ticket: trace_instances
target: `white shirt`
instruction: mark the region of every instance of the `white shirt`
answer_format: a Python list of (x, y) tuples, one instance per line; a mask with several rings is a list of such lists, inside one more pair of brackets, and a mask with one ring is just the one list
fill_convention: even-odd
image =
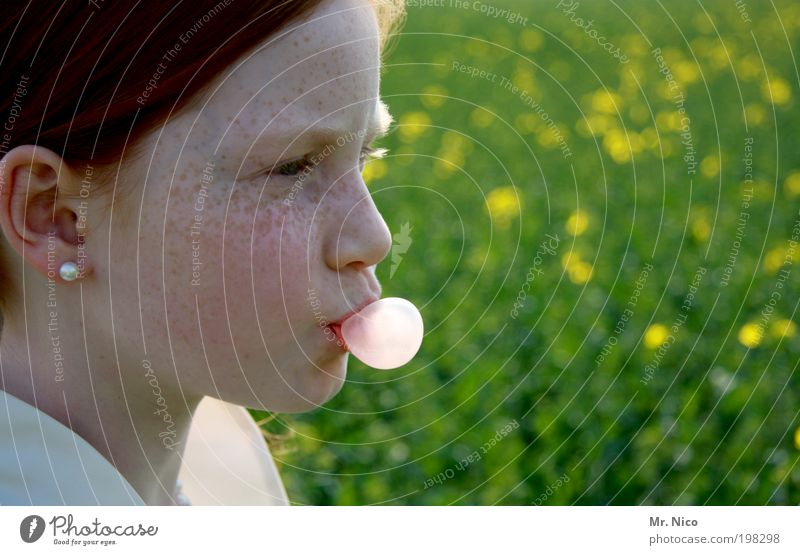
[[(33, 406), (0, 389), (0, 505), (146, 505), (138, 493), (107, 459), (72, 430)], [(193, 505), (289, 505), (288, 498), (274, 462), (259, 428), (244, 407), (207, 397), (201, 401), (193, 417), (178, 478), (184, 494)]]

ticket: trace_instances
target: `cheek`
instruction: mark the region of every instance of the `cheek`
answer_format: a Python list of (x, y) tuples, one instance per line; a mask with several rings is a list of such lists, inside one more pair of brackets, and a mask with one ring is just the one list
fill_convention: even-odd
[[(174, 263), (170, 273), (174, 279), (169, 289), (176, 293), (176, 303), (194, 309), (194, 295), (198, 297), (202, 312), (210, 316), (210, 334), (229, 339), (231, 330), (236, 338), (268, 331), (273, 344), (292, 335), (286, 324), (299, 325), (308, 318), (303, 318), (309, 281), (308, 270), (310, 261), (313, 268), (319, 258), (319, 250), (315, 237), (309, 234), (310, 212), (299, 205), (287, 206), (282, 201), (285, 196), (283, 189), (271, 190), (268, 185), (262, 192), (259, 184), (244, 183), (219, 187), (209, 194), (200, 213), (193, 205), (184, 202), (172, 214)], [(182, 220), (190, 222), (182, 231), (179, 224)]]
[[(255, 297), (263, 326), (265, 315), (270, 315), (276, 326), (299, 325), (304, 321), (307, 311), (307, 291), (315, 273), (319, 258), (319, 244), (310, 226), (313, 214), (299, 205), (287, 206), (281, 200), (260, 204), (257, 211), (249, 210), (247, 214), (247, 230), (239, 236), (242, 244), (235, 247), (241, 260), (247, 262), (248, 278), (248, 290)], [(232, 254), (227, 259), (233, 260), (237, 255)], [(238, 240), (226, 241), (226, 246)]]

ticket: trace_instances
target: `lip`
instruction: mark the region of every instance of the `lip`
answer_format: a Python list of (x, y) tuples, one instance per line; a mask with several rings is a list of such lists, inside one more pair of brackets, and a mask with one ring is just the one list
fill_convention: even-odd
[(335, 321), (329, 323), (326, 327), (330, 328), (341, 344), (343, 351), (350, 351), (341, 333), (341, 328), (343, 321), (357, 313), (370, 304), (378, 300), (378, 297), (372, 297), (360, 304), (354, 309), (349, 311)]
[(342, 316), (336, 320), (332, 321), (331, 324), (336, 324), (340, 326), (346, 319), (362, 310), (367, 306), (378, 300), (377, 296), (368, 299), (359, 305), (354, 309), (346, 313)]
[(330, 324), (327, 326), (337, 338), (337, 345), (339, 345), (343, 351), (349, 352), (349, 348), (341, 333), (341, 324)]

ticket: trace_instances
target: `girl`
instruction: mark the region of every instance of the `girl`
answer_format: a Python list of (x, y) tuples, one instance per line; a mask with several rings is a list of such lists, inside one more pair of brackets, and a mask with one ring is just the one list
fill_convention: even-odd
[(282, 503), (288, 502), (260, 432), (243, 407), (282, 412), (307, 412), (335, 396), (345, 379), (347, 356), (334, 323), (381, 296), (374, 269), (390, 250), (391, 237), (360, 176), (366, 158), (376, 153), (371, 144), (386, 131), (391, 118), (379, 97), (380, 56), (392, 29), (402, 18), (402, 3), (374, 0), (216, 0), (142, 5), (99, 0), (55, 3), (35, 0), (2, 8), (3, 76), (0, 159), (0, 254), (2, 325), (0, 355), (0, 504), (99, 504)]

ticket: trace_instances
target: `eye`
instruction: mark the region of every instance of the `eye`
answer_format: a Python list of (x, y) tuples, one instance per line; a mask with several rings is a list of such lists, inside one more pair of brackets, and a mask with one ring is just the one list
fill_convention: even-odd
[[(276, 166), (273, 170), (266, 172), (269, 174), (277, 174), (283, 176), (296, 177), (302, 174), (308, 175), (325, 157), (320, 155), (314, 156), (307, 155), (302, 158), (285, 163), (280, 166)], [(359, 156), (359, 171), (363, 171), (367, 161), (374, 159), (382, 158), (388, 151), (384, 148), (377, 148), (372, 145), (367, 145), (363, 147)]]
[(276, 168), (274, 173), (285, 176), (295, 176), (303, 172), (309, 171), (314, 166), (313, 161), (308, 156), (304, 156), (303, 158), (286, 163)]

